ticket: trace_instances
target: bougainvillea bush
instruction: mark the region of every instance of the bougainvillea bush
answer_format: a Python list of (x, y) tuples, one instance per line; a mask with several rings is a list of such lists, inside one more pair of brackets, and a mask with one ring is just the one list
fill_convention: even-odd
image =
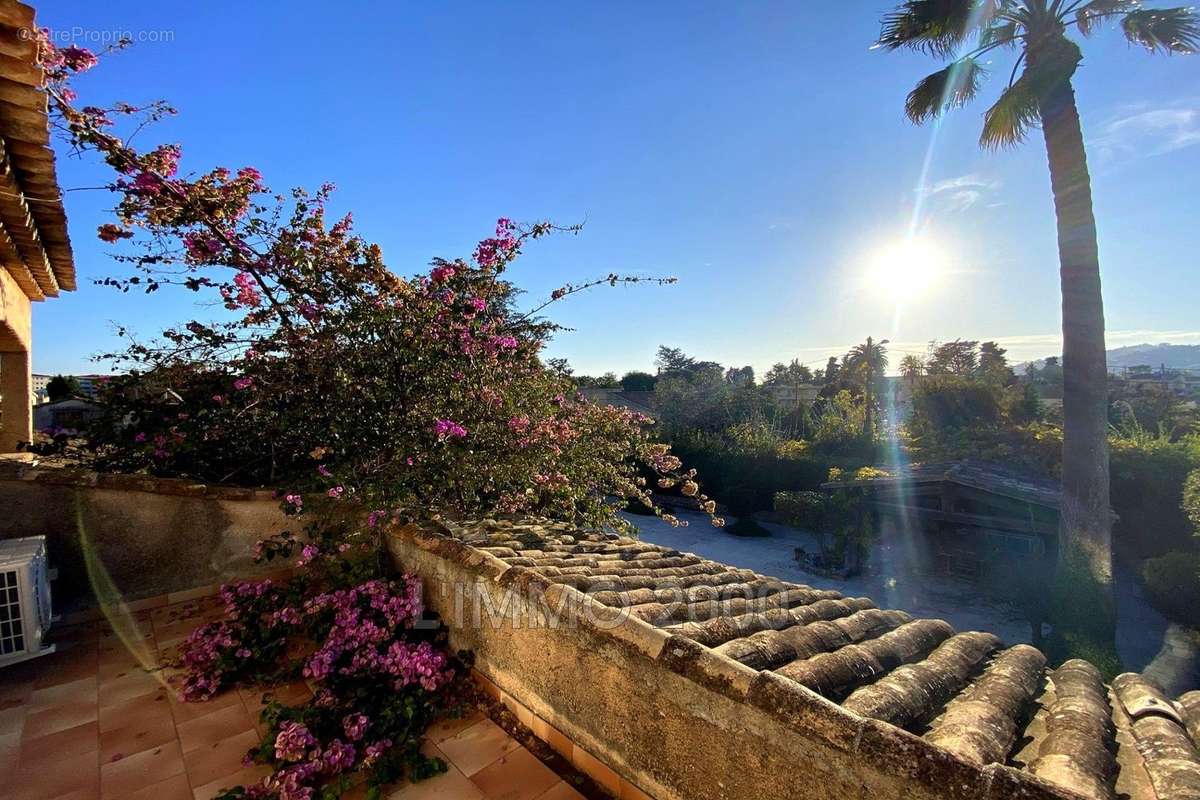
[(630, 500), (653, 507), (639, 464), (670, 482), (693, 482), (694, 475), (649, 434), (650, 419), (629, 410), (590, 404), (540, 357), (556, 325), (538, 315), (545, 306), (591, 286), (645, 280), (615, 275), (561, 287), (531, 312), (517, 309), (517, 289), (505, 276), (528, 243), (562, 229), (545, 222), (524, 225), (502, 218), (468, 259), (435, 260), (428, 271), (405, 279), (386, 267), (382, 251), (356, 234), (349, 215), (330, 222), (325, 214), (332, 187), (273, 195), (253, 167), (182, 174), (180, 146), (168, 143), (141, 153), (114, 134), (115, 122), (125, 117), (154, 119), (172, 111), (165, 106), (77, 107), (67, 80), (96, 61), (45, 45), (54, 116), (77, 150), (99, 152), (116, 173), (109, 187), (117, 199), (114, 221), (98, 229), (131, 274), (104, 281), (122, 291), (183, 287), (224, 307), (220, 319), (179, 324), (151, 343), (133, 341), (117, 360), (128, 373), (109, 382), (101, 395), (109, 414), (95, 429), (91, 447), (101, 468), (280, 488), (288, 510), (299, 513), (313, 496), (354, 500), (375, 519), (384, 514), (534, 513), (587, 524), (623, 524), (615, 512)]
[[(247, 761), (271, 765), (272, 773), (258, 784), (229, 788), (221, 797), (290, 800), (339, 797), (357, 778), (366, 781), (369, 796), (378, 796), (379, 787), (404, 779), (419, 780), (445, 770), (444, 763), (420, 753), (422, 735), (436, 715), (459, 707), (468, 667), (466, 653), (454, 658), (445, 651), (444, 627), (418, 624), (425, 619), (419, 578), (388, 573), (369, 534), (336, 535), (328, 529), (303, 544), (298, 562), (304, 569), (289, 582), (243, 581), (222, 586), (223, 617), (198, 628), (180, 646), (181, 693), (187, 701), (203, 701), (230, 687), (306, 679), (314, 688), (312, 699), (296, 707), (268, 701), (261, 715), (267, 731), (259, 746), (247, 753)], [(261, 544), (262, 559), (291, 555), (300, 546), (295, 538), (285, 535)]]

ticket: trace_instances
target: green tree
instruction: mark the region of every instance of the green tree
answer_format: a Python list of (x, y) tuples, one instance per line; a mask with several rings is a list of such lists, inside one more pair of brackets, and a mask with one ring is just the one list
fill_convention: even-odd
[(886, 348), (887, 340), (876, 342), (869, 336), (865, 343), (854, 346), (843, 359), (843, 370), (846, 375), (861, 383), (865, 397), (865, 415), (863, 431), (863, 439), (869, 443), (874, 441), (874, 384), (887, 368), (888, 360)]
[(837, 357), (831, 355), (822, 374), (825, 386), (835, 383), (838, 379), (839, 375), (839, 363)]
[(907, 354), (900, 361), (899, 368), (901, 376), (909, 380), (910, 385), (914, 382), (916, 378), (924, 374), (926, 369), (925, 361), (919, 356), (912, 354)]
[(1063, 326), (1065, 379), (1060, 574), (1066, 576), (1065, 560), (1075, 560), (1094, 578), (1101, 607), (1088, 612), (1101, 623), (1090, 628), (1087, 645), (1110, 646), (1113, 627), (1111, 532), (1107, 444), (1107, 375), (1098, 249), (1085, 147), (1071, 79), (1083, 56), (1077, 44), (1065, 35), (1072, 26), (1085, 37), (1107, 22), (1118, 19), (1127, 39), (1154, 52), (1193, 53), (1200, 44), (1200, 26), (1187, 8), (1143, 9), (1140, 0), (907, 0), (884, 18), (878, 45), (887, 49), (912, 48), (953, 61), (920, 81), (906, 99), (906, 115), (918, 124), (975, 98), (986, 71), (980, 59), (1001, 47), (1019, 51), (1008, 83), (984, 117), (981, 145), (991, 149), (1020, 143), (1031, 129), (1040, 125), (1047, 154), (1057, 220)]
[(673, 348), (663, 345), (658, 348), (655, 362), (659, 377), (682, 377), (690, 381), (706, 380), (714, 377), (721, 378), (724, 374), (724, 369), (719, 363), (708, 361), (701, 361), (687, 355), (679, 348)]
[(927, 372), (932, 375), (949, 374), (964, 376), (972, 375), (978, 368), (979, 362), (976, 350), (978, 341), (956, 340), (939, 344), (935, 342), (930, 343), (930, 352), (927, 361)]
[(629, 371), (620, 380), (620, 386), (625, 391), (653, 391), (657, 380), (656, 376), (650, 373), (638, 371)]
[(814, 379), (813, 371), (797, 359), (793, 359), (789, 364), (777, 363), (772, 366), (764, 376), (763, 385), (777, 385), (792, 386), (813, 383)]
[(77, 378), (73, 376), (66, 376), (59, 374), (50, 380), (47, 385), (47, 395), (50, 401), (58, 401), (81, 395), (83, 391)]

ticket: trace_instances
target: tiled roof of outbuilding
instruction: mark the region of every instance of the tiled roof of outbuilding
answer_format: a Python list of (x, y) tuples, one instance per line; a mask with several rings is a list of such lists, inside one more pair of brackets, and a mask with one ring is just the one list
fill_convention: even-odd
[(574, 587), (606, 606), (628, 608), (630, 615), (693, 641), (754, 670), (774, 672), (836, 702), (854, 714), (898, 726), (981, 767), (998, 762), (1024, 770), (1060, 788), (1064, 797), (1081, 796), (1095, 800), (1200, 798), (1200, 691), (1172, 700), (1139, 675), (1125, 674), (1106, 686), (1095, 666), (1077, 659), (1050, 670), (1041, 651), (1027, 645), (1005, 646), (996, 636), (983, 632), (956, 632), (943, 620), (915, 619), (903, 611), (877, 609), (871, 600), (789, 582), (612, 533), (580, 531), (561, 523), (487, 521), (446, 524), (457, 538), (512, 565), (530, 569), (552, 582)]

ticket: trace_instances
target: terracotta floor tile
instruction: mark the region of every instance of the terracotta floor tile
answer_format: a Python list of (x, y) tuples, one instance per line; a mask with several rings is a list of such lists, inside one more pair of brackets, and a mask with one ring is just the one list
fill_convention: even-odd
[(100, 765), (100, 775), (101, 795), (104, 800), (113, 800), (185, 772), (184, 764), (178, 742), (173, 741), (168, 744), (152, 748)]
[(130, 794), (121, 796), (118, 800), (193, 800), (193, 794), (192, 789), (185, 774), (179, 774), (159, 782), (152, 784)]
[(15, 674), (7, 674), (19, 668), (20, 664), (16, 666), (5, 668), (5, 672), (0, 674), (0, 710), (11, 707), (15, 704), (26, 703), (34, 690), (32, 675), (27, 676), (19, 676)]
[(140, 670), (134, 670), (99, 684), (98, 693), (98, 699), (100, 707), (110, 707), (153, 692), (162, 687), (163, 681), (158, 675)]
[(97, 723), (92, 721), (44, 736), (33, 738), (24, 738), (21, 743), (19, 762), (21, 767), (33, 767), (40, 764), (48, 768), (55, 768), (58, 758), (72, 758), (96, 752), (99, 748), (99, 735)]
[(573, 752), (573, 743), (569, 738), (550, 723), (535, 715), (533, 718), (531, 728), (535, 736), (545, 742), (567, 760), (571, 759)]
[(630, 783), (626, 780), (622, 778), (620, 792), (619, 794), (620, 800), (654, 800), (650, 796), (637, 787)]
[(97, 783), (57, 796), (54, 800), (99, 800), (100, 796), (98, 782)]
[(211, 747), (231, 737), (244, 733), (253, 729), (252, 721), (240, 702), (217, 710), (210, 714), (194, 719), (180, 722), (177, 727), (182, 749), (185, 753), (201, 748)]
[(111, 763), (115, 760), (152, 748), (168, 744), (178, 737), (171, 713), (164, 708), (156, 713), (144, 713), (134, 717), (130, 716), (127, 724), (100, 732), (99, 747), (99, 759), (101, 764)]
[(476, 709), (472, 709), (464, 718), (443, 718), (434, 723), (426, 732), (425, 737), (436, 744), (459, 733), (482, 719), (484, 715)]
[[(17, 768), (20, 745), (20, 733), (0, 734), (0, 775), (5, 775)], [(0, 797), (4, 796), (5, 789), (0, 783)]]
[(472, 775), (519, 746), (505, 731), (489, 719), (483, 719), (454, 736), (440, 742), (437, 746), (447, 759), (467, 776)]
[(12, 788), (8, 796), (14, 800), (50, 800), (64, 797), (76, 792), (87, 794), (96, 792), (98, 784), (98, 772), (95, 753), (72, 756), (65, 756), (55, 761), (52, 770), (42, 763), (31, 767), (22, 767), (5, 778)]
[(28, 700), (27, 707), (30, 714), (52, 707), (69, 703), (96, 702), (97, 694), (97, 681), (96, 674), (90, 676), (33, 691)]
[(97, 720), (98, 710), (94, 701), (63, 704), (26, 715), (22, 735), (24, 740), (44, 736)]
[(387, 800), (483, 800), (484, 796), (480, 789), (451, 764), (446, 773), (417, 783), (405, 783), (386, 795)]
[(157, 661), (149, 657), (144, 660), (137, 654), (126, 651), (118, 654), (108, 655), (102, 655), (99, 660), (98, 677), (100, 684), (108, 683), (116, 679), (123, 678), (134, 673), (152, 674), (158, 671), (159, 665)]
[(243, 760), (249, 750), (259, 744), (260, 738), (256, 731), (250, 730), (231, 736), (213, 744), (184, 752), (184, 760), (190, 783), (195, 786), (205, 785), (239, 770), (243, 767)]
[(542, 794), (537, 796), (536, 800), (584, 800), (584, 796), (577, 791), (570, 785), (561, 780)]
[(572, 764), (578, 769), (590, 777), (615, 796), (619, 795), (622, 780), (616, 772), (582, 748), (575, 746), (573, 751)]
[(168, 699), (177, 724), (196, 719), (235, 705), (244, 710), (240, 696), (236, 690), (229, 690), (209, 700), (201, 702), (185, 702), (178, 699), (174, 692), (168, 692)]
[(130, 699), (122, 703), (99, 707), (99, 725), (101, 734), (118, 729), (141, 724), (160, 719), (173, 723), (167, 688), (159, 687), (153, 691)]
[(52, 654), (35, 659), (37, 665), (40, 669), (34, 684), (36, 690), (95, 676), (97, 661), (97, 654), (94, 648), (73, 648), (63, 648)]
[(221, 589), (219, 584), (201, 586), (194, 589), (168, 593), (167, 602), (172, 604), (188, 602), (215, 595)]
[(202, 786), (193, 787), (193, 794), (194, 800), (209, 800), (221, 791), (239, 785), (250, 785), (258, 783), (271, 772), (266, 765), (256, 765), (248, 768), (241, 768), (237, 771)]
[(17, 706), (5, 709), (0, 709), (0, 736), (15, 734), (19, 736), (22, 732), (27, 713), (26, 705), (22, 704)]
[(470, 780), (478, 787), (489, 800), (533, 800), (560, 781), (559, 777), (525, 748), (521, 747), (504, 755), (488, 766), (470, 776)]

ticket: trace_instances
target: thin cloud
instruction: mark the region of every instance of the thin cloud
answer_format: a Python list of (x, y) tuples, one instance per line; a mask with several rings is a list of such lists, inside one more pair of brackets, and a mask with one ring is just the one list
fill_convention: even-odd
[(1128, 160), (1160, 155), (1200, 144), (1200, 102), (1193, 100), (1188, 103), (1156, 108), (1137, 106), (1124, 109), (1101, 123), (1096, 134), (1088, 138), (1088, 146), (1099, 158), (1107, 161)]
[(939, 181), (931, 185), (917, 190), (927, 201), (935, 203), (940, 210), (949, 213), (959, 213), (968, 210), (991, 196), (1000, 189), (1001, 183), (998, 179), (988, 178), (977, 173), (969, 173)]

